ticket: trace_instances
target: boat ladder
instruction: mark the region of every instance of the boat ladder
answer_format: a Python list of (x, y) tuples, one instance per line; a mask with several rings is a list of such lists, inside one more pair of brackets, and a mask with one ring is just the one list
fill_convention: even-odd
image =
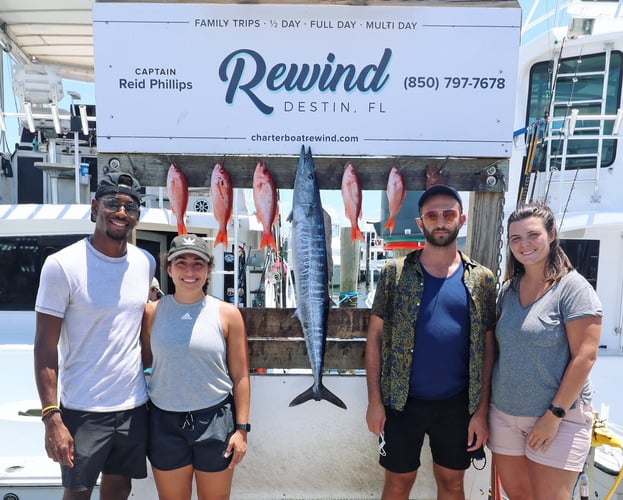
[[(615, 115), (611, 110), (617, 98), (610, 82), (612, 46), (607, 43), (603, 54), (561, 59), (558, 53), (552, 65), (559, 70), (552, 76), (551, 95), (546, 119), (533, 122), (527, 129), (527, 153), (524, 164), (518, 197), (518, 204), (535, 199), (549, 201), (550, 190), (556, 187), (560, 206), (553, 208), (560, 212), (564, 211), (566, 202), (577, 184), (592, 183), (591, 203), (600, 203), (600, 167), (609, 165), (610, 154), (615, 146), (623, 114), (623, 109), (618, 109)], [(582, 61), (587, 69), (582, 69)]]

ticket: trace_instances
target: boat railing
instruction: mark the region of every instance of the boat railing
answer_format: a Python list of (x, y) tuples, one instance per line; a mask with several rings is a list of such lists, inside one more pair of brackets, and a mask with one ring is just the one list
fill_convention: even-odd
[[(589, 483), (595, 466), (595, 447), (608, 446), (615, 448), (623, 449), (623, 437), (610, 429), (607, 425), (606, 419), (600, 419), (596, 412), (593, 416), (593, 422), (591, 444), (591, 448), (587, 462), (587, 469), (589, 472)], [(603, 499), (609, 500), (618, 496), (617, 489), (623, 478), (623, 468), (621, 468)]]
[[(544, 166), (546, 183), (540, 183), (539, 197), (544, 198), (551, 189), (551, 183), (556, 183), (560, 193), (571, 185), (589, 183), (593, 185), (592, 201), (599, 201), (600, 193), (600, 168), (593, 168), (587, 173), (580, 177), (576, 175), (566, 175), (564, 173), (572, 170), (578, 173), (576, 168), (568, 169), (569, 160), (586, 159), (597, 167), (601, 165), (603, 145), (605, 140), (617, 140), (621, 138), (621, 123), (623, 119), (623, 108), (619, 108), (616, 114), (580, 114), (579, 109), (572, 109), (568, 116), (551, 117), (548, 121), (543, 141), (547, 153)], [(598, 146), (590, 151), (580, 152), (569, 152), (576, 150), (568, 147), (571, 143), (580, 141), (596, 141)], [(578, 122), (596, 122), (596, 125), (578, 126)], [(611, 129), (611, 133), (604, 132)]]

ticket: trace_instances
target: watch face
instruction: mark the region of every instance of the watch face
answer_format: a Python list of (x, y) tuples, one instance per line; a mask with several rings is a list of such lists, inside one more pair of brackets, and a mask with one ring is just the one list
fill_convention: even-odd
[(551, 405), (549, 409), (555, 416), (559, 418), (563, 418), (566, 414), (566, 413), (563, 408), (558, 407)]

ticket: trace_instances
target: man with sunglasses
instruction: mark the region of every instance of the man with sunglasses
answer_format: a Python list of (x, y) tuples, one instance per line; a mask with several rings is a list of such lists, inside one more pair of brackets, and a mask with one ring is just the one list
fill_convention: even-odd
[[(142, 316), (155, 266), (152, 256), (128, 242), (128, 237), (138, 221), (140, 210), (140, 183), (127, 173), (109, 173), (102, 178), (91, 205), (91, 218), (95, 225), (94, 234), (49, 256), (43, 265), (36, 302), (36, 332), (34, 350), (35, 376), (42, 407), (42, 419), (45, 426), (45, 445), (48, 456), (61, 465), (64, 500), (89, 499), (101, 472), (100, 499), (127, 499), (131, 490), (131, 478), (146, 478), (147, 395), (142, 366), (139, 338)], [(61, 384), (60, 398), (58, 392), (59, 375)]]
[(429, 436), (438, 500), (464, 500), (463, 477), (470, 464), (470, 454), (479, 450), (488, 438), (487, 419), (493, 351), (493, 333), (495, 318), (495, 279), (493, 273), (459, 251), (457, 247), (457, 236), (466, 219), (459, 193), (451, 186), (433, 185), (420, 196), (417, 223), (426, 240), (424, 248), (387, 264), (382, 271), (378, 282), (367, 335), (366, 366), (368, 389), (367, 425), (380, 438), (380, 464), (386, 469), (382, 500), (408, 499), (420, 465), (420, 454), (425, 434)]

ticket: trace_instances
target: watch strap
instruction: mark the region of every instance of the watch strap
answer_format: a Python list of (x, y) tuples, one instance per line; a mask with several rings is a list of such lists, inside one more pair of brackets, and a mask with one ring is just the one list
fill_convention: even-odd
[(235, 429), (238, 430), (243, 430), (247, 432), (250, 432), (251, 428), (251, 425), (248, 423), (242, 423), (238, 424), (235, 424)]
[(550, 404), (548, 408), (556, 417), (560, 418), (564, 418), (566, 415), (566, 411), (561, 407), (556, 406), (552, 404)]

